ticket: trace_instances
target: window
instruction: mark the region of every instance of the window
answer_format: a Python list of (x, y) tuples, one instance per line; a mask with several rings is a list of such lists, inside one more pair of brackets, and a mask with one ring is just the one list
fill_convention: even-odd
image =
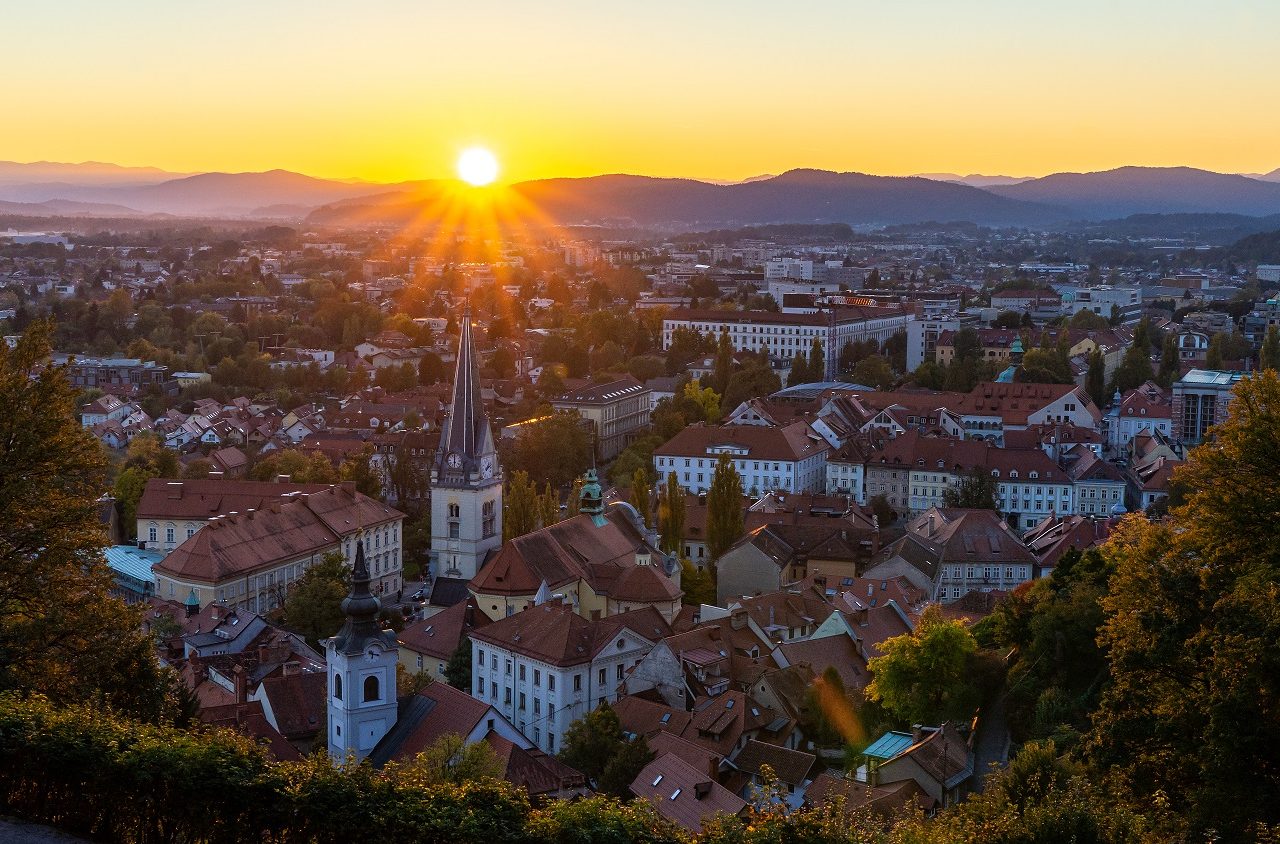
[(555, 675), (548, 675), (547, 680), (547, 687), (549, 691), (554, 692), (556, 689), (556, 679)]
[(380, 685), (378, 677), (374, 676), (369, 676), (365, 678), (363, 685), (363, 702), (371, 702), (380, 700)]
[(538, 688), (540, 685), (541, 674), (539, 669), (534, 669), (533, 674), (533, 685)]
[(526, 708), (526, 695), (523, 691), (519, 695), (519, 709), (523, 712)]
[(477, 649), (478, 663), (481, 668), (484, 668), (485, 654), (483, 649)]
[(574, 674), (574, 686), (573, 690), (576, 692), (580, 692), (582, 689), (582, 674)]
[(520, 681), (523, 682), (526, 680), (526, 666), (522, 664), (518, 666), (518, 676)]
[(342, 678), (340, 674), (334, 674), (334, 688), (333, 695), (336, 700), (342, 700), (343, 696), (342, 683)]
[(601, 667), (598, 671), (598, 683), (602, 688), (606, 682), (606, 669)]
[(460, 518), (460, 506), (456, 503), (450, 503), (448, 506), (448, 516), (451, 518)]
[(170, 527), (171, 528), (166, 528), (166, 542), (171, 543), (175, 541), (175, 533), (174, 529)]
[(158, 533), (157, 528), (153, 526), (149, 528), (148, 537), (149, 541), (154, 542), (158, 540)]
[(620, 664), (616, 666), (616, 680), (620, 682), (624, 679), (624, 664)]

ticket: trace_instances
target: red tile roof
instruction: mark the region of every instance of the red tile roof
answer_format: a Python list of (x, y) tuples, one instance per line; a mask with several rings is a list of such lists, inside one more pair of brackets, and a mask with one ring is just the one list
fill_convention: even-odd
[(693, 831), (701, 831), (703, 820), (717, 814), (737, 815), (746, 811), (748, 804), (695, 767), (673, 753), (662, 753), (647, 765), (630, 785), (637, 798), (650, 801), (657, 812), (665, 818)]

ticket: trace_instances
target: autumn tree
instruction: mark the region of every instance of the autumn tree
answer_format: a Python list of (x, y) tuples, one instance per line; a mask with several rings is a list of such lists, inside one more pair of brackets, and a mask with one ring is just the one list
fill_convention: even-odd
[(524, 470), (516, 470), (510, 473), (503, 499), (503, 542), (532, 532), (539, 527), (538, 499), (536, 486)]
[(98, 517), (98, 498), (105, 490), (106, 460), (99, 444), (76, 420), (76, 396), (62, 368), (49, 363), (52, 322), (33, 322), (12, 348), (0, 342), (0, 434), (0, 622), (0, 689), (42, 694), (59, 703), (87, 701), (150, 721), (171, 719), (184, 714), (175, 676), (156, 661), (151, 638), (142, 632), (142, 612), (111, 596), (114, 580), (100, 551), (107, 540)]
[(1107, 653), (1111, 681), (1103, 696), (1089, 744), (1090, 757), (1101, 770), (1112, 770), (1137, 801), (1161, 792), (1172, 806), (1183, 807), (1193, 838), (1212, 828), (1225, 841), (1250, 840), (1254, 822), (1280, 823), (1280, 775), (1273, 763), (1280, 755), (1280, 721), (1274, 714), (1280, 696), (1280, 618), (1275, 597), (1280, 561), (1274, 530), (1280, 491), (1280, 375), (1268, 369), (1237, 382), (1226, 422), (1217, 427), (1213, 441), (1194, 450), (1174, 478), (1185, 493), (1185, 503), (1171, 509), (1168, 524), (1151, 524), (1135, 516), (1125, 520), (1104, 548), (1104, 556), (1116, 568), (1103, 604), (1107, 616), (1098, 640)]
[(1109, 397), (1106, 393), (1105, 359), (1100, 349), (1095, 349), (1090, 353), (1085, 382), (1086, 391), (1098, 408), (1106, 407)]
[(980, 692), (972, 672), (977, 645), (972, 635), (962, 621), (946, 619), (935, 604), (925, 609), (914, 631), (887, 640), (879, 645), (883, 655), (868, 661), (874, 679), (866, 690), (868, 699), (881, 703), (886, 710), (905, 723), (936, 724), (946, 720), (968, 719), (979, 702)]
[(741, 537), (744, 529), (742, 479), (728, 454), (722, 454), (718, 457), (707, 498), (707, 545), (709, 557), (714, 562)]
[(733, 373), (733, 346), (728, 332), (726, 328), (719, 334), (713, 369), (708, 386), (718, 393), (723, 394)]

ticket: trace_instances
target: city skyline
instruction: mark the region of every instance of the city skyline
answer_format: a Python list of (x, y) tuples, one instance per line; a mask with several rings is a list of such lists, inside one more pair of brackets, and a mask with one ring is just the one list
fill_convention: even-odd
[(1266, 173), (1280, 165), (1269, 139), (1280, 132), (1280, 115), (1264, 108), (1269, 81), (1280, 73), (1280, 57), (1266, 45), (1280, 9), (1256, 2), (1206, 3), (1076, 3), (1068, 10), (999, 1), (974, 9), (924, 1), (891, 8), (814, 1), (796, 6), (652, 3), (621, 16), (613, 6), (563, 2), (532, 9), (491, 2), (468, 5), (385, 3), (370, 9), (343, 2), (316, 7), (230, 3), (202, 12), (147, 3), (27, 5), (9, 12), (16, 31), (53, 34), (15, 42), (0, 60), (0, 71), (18, 82), (7, 95), (23, 129), (0, 141), (0, 160), (102, 161), (181, 172), (291, 170), (316, 176), (385, 182), (451, 177), (458, 153), (475, 144), (492, 149), (502, 164), (502, 181), (618, 173), (731, 181), (803, 167), (893, 175), (943, 172), (1029, 176), (1139, 166), (1190, 166), (1221, 172)]

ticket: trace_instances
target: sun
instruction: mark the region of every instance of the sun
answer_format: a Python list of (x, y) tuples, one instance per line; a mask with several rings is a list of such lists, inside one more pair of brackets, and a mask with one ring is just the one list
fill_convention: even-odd
[(492, 183), (497, 177), (499, 169), (498, 161), (491, 151), (482, 147), (472, 147), (466, 149), (460, 154), (456, 164), (456, 170), (459, 177), (464, 181), (474, 186), (483, 186)]

